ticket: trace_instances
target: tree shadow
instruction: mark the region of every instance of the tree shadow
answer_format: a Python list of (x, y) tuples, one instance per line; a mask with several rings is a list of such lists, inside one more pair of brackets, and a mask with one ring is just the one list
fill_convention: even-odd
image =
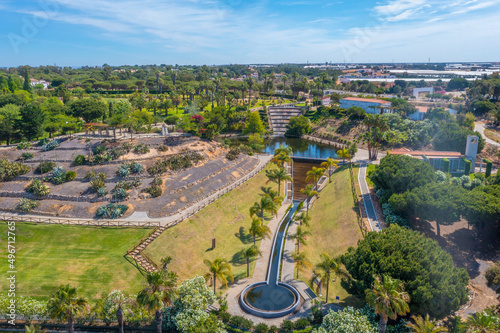
[(235, 236), (240, 239), (240, 241), (244, 244), (248, 244), (253, 242), (253, 237), (251, 234), (247, 234), (244, 227), (242, 225), (239, 229), (238, 233), (235, 233)]

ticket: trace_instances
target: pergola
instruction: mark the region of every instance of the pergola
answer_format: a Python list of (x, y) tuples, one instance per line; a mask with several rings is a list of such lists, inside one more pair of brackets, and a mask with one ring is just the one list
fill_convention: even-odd
[(106, 136), (110, 137), (110, 129), (113, 130), (113, 134), (116, 138), (116, 129), (118, 128), (120, 131), (120, 135), (122, 134), (121, 130), (123, 126), (124, 125), (111, 126), (107, 124), (99, 123), (86, 123), (85, 125), (84, 123), (86, 135), (90, 135), (89, 134), (90, 131), (94, 137), (96, 134), (96, 129), (98, 132), (100, 137), (104, 137), (103, 133), (104, 129), (106, 132)]

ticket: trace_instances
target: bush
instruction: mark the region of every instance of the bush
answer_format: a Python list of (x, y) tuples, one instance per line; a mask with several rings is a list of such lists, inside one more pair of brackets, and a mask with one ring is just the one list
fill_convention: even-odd
[(75, 179), (77, 175), (76, 172), (72, 171), (68, 171), (66, 174), (65, 181), (68, 182)]
[(163, 191), (161, 187), (160, 186), (152, 185), (146, 189), (149, 194), (153, 197), (158, 197), (162, 195), (163, 193)]
[(256, 333), (267, 333), (269, 330), (269, 326), (264, 323), (260, 323), (255, 326), (254, 331)]
[(224, 323), (228, 323), (229, 322), (231, 318), (231, 314), (227, 312), (221, 312), (220, 314), (219, 312), (219, 317)]
[(134, 153), (139, 154), (145, 154), (150, 152), (149, 146), (143, 143), (138, 143), (134, 148)]
[(39, 146), (43, 146), (49, 143), (49, 139), (48, 138), (44, 138), (40, 140), (37, 144)]
[(23, 160), (27, 160), (33, 158), (33, 154), (28, 152), (25, 152), (20, 155), (19, 159), (25, 161)]
[(122, 201), (126, 199), (129, 195), (125, 189), (123, 188), (119, 188), (115, 190), (112, 196), (113, 200), (118, 201)]
[(39, 206), (39, 201), (27, 199), (28, 198), (21, 198), (17, 206), (17, 209), (23, 212), (28, 212)]
[(96, 192), (101, 188), (105, 186), (105, 180), (99, 177), (94, 177), (90, 182), (90, 186), (88, 187), (92, 190), (90, 191)]
[(104, 218), (115, 219), (121, 217), (128, 209), (129, 208), (125, 205), (113, 204), (107, 204), (109, 205), (102, 206), (97, 209), (96, 213), (96, 217), (100, 218)]
[(19, 150), (21, 150), (26, 149), (31, 147), (31, 143), (27, 142), (22, 142), (18, 144), (16, 148)]
[(235, 148), (231, 148), (229, 152), (226, 154), (226, 158), (231, 161), (236, 160), (239, 156), (240, 152), (240, 148), (238, 147), (233, 147)]
[(107, 195), (108, 193), (107, 189), (103, 186), (104, 187), (99, 187), (97, 190), (97, 194), (99, 197), (103, 197)]
[(50, 192), (50, 188), (46, 185), (44, 185), (42, 181), (39, 179), (33, 178), (29, 183), (26, 188), (26, 191), (33, 194), (37, 196), (45, 196), (49, 194)]
[(81, 155), (78, 155), (74, 158), (73, 163), (76, 166), (78, 166), (86, 164), (87, 160), (85, 156)]
[(169, 169), (173, 171), (185, 168), (191, 167), (195, 164), (204, 159), (202, 155), (196, 152), (189, 152), (181, 155), (175, 155), (158, 161), (147, 169), (148, 173), (152, 175), (158, 175), (164, 173), (169, 170)]
[(167, 152), (169, 149), (170, 148), (166, 145), (163, 145), (159, 146), (157, 150), (161, 152)]
[(118, 176), (123, 177), (127, 177), (130, 173), (130, 169), (127, 164), (123, 164), (121, 165), (120, 165), (116, 172)]
[(492, 166), (492, 162), (490, 160), (486, 159), (482, 160), (486, 163), (485, 176), (487, 178), (491, 176)]
[(54, 149), (60, 145), (60, 144), (59, 140), (55, 139), (52, 141), (47, 143), (42, 146), (42, 150), (43, 152), (48, 151), (54, 150)]
[(294, 328), (294, 323), (289, 320), (284, 320), (281, 325), (280, 328), (280, 332), (292, 332)]
[(0, 181), (9, 181), (20, 175), (26, 174), (30, 171), (29, 167), (23, 164), (19, 163), (11, 162), (6, 159), (0, 159)]
[(271, 327), (270, 325), (269, 332), (267, 333), (278, 333), (279, 331), (278, 327), (274, 325), (272, 325)]
[(248, 330), (250, 330), (251, 329), (253, 325), (251, 321), (243, 317), (239, 316), (232, 316), (230, 320), (230, 324), (234, 326)]
[(152, 186), (159, 186), (163, 185), (163, 180), (161, 178), (155, 177), (151, 183)]
[(35, 172), (42, 174), (46, 173), (54, 169), (57, 165), (56, 163), (49, 161), (46, 161), (42, 162), (36, 167)]
[[(56, 185), (58, 185), (64, 183), (66, 180), (66, 173), (64, 169), (61, 167), (58, 166), (54, 167), (51, 173), (45, 179)], [(76, 178), (76, 173), (75, 176)]]
[(310, 323), (306, 318), (302, 318), (298, 320), (294, 323), (294, 328), (298, 330), (300, 330), (304, 329), (309, 326), (310, 326)]
[(498, 261), (492, 265), (488, 270), (487, 269), (485, 275), (488, 285), (489, 286), (500, 286), (500, 261)]
[(438, 171), (440, 170), (436, 171), (437, 181), (437, 182), (442, 183), (447, 181), (447, 177), (445, 173), (442, 171)]

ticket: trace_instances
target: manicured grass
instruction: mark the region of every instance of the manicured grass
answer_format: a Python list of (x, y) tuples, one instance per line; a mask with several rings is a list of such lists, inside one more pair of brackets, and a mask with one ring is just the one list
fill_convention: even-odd
[[(96, 298), (105, 293), (117, 289), (130, 293), (136, 293), (140, 288), (143, 277), (135, 266), (124, 257), (126, 250), (148, 233), (149, 229), (139, 228), (106, 228), (75, 226), (23, 223), (16, 223), (16, 252), (17, 294), (42, 298), (46, 298), (62, 284), (69, 284), (78, 287), (82, 295), (92, 298)], [(7, 253), (7, 222), (0, 222), (0, 271), (6, 274), (8, 270)], [(7, 280), (0, 278), (0, 291), (7, 291)]]
[[(171, 256), (173, 260), (169, 267), (178, 273), (181, 279), (191, 278), (197, 275), (206, 275), (207, 269), (203, 262), (204, 259), (213, 260), (217, 258), (227, 259), (233, 267), (232, 271), (235, 278), (246, 278), (246, 259), (239, 255), (239, 252), (250, 247), (254, 243), (248, 232), (251, 222), (249, 215), (249, 208), (260, 198), (261, 186), (271, 186), (277, 191), (277, 185), (273, 183), (265, 184), (267, 180), (264, 170), (249, 181), (228, 193), (187, 220), (174, 227), (167, 230), (146, 248), (146, 254), (158, 263), (164, 256)], [(212, 250), (212, 238), (216, 238), (216, 248)], [(251, 261), (250, 275), (252, 275), (255, 262)], [(266, 214), (266, 224), (271, 219), (272, 215)], [(270, 165), (267, 169), (275, 167)]]
[[(340, 168), (331, 177), (332, 182), (325, 187), (320, 194), (319, 198), (314, 203), (309, 212), (311, 219), (309, 228), (303, 227), (312, 233), (307, 238), (307, 245), (301, 245), (300, 250), (305, 252), (313, 268), (316, 264), (320, 262), (320, 254), (326, 252), (331, 257), (336, 257), (344, 254), (350, 246), (356, 246), (358, 240), (362, 238), (362, 234), (359, 226), (358, 226), (350, 184), (349, 171), (347, 168)], [(345, 305), (357, 306), (363, 304), (360, 300), (343, 289), (340, 283), (341, 278), (336, 276), (336, 281), (330, 283), (329, 292), (329, 302), (336, 302)], [(304, 273), (299, 273), (299, 278), (309, 284), (312, 275), (312, 271)], [(322, 300), (325, 300), (326, 287), (322, 291), (323, 295)], [(340, 297), (340, 301), (335, 301), (336, 296)]]
[(368, 163), (367, 168), (366, 172), (367, 174), (366, 180), (368, 185), (373, 188), (374, 187), (375, 187), (373, 182), (370, 178), (369, 176), (370, 172), (374, 171), (376, 167), (374, 164), (369, 164)]

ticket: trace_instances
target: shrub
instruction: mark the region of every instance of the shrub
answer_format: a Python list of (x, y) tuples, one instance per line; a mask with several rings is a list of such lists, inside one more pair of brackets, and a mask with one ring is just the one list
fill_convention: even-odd
[(153, 197), (158, 197), (162, 195), (163, 191), (161, 187), (160, 186), (152, 185), (146, 189), (149, 194)]
[(46, 173), (54, 169), (57, 165), (56, 163), (49, 161), (46, 161), (42, 162), (36, 167), (35, 172), (42, 174)]
[(48, 138), (44, 138), (40, 140), (37, 144), (39, 146), (43, 146), (49, 143), (49, 139)]
[(251, 321), (243, 317), (239, 316), (232, 316), (230, 321), (231, 325), (248, 330), (250, 330), (251, 329), (253, 325)]
[(492, 162), (490, 160), (486, 159), (482, 160), (486, 163), (485, 176), (487, 178), (491, 176), (492, 166)]
[(39, 201), (25, 198), (21, 198), (17, 206), (17, 209), (23, 212), (28, 212), (39, 206)]
[(93, 192), (97, 192), (99, 189), (100, 188), (105, 186), (105, 180), (99, 177), (95, 177), (90, 181), (90, 185), (89, 187)]
[(229, 322), (231, 318), (231, 314), (227, 312), (221, 312), (220, 314), (219, 312), (219, 317), (224, 323), (228, 323)]
[[(64, 183), (66, 180), (66, 173), (64, 169), (61, 167), (58, 166), (54, 167), (51, 173), (45, 179), (56, 185), (58, 185)], [(76, 173), (75, 176), (76, 178)]]
[(450, 160), (446, 158), (443, 158), (443, 168), (445, 173), (449, 173), (450, 171)]
[(389, 203), (385, 203), (383, 204), (382, 205), (382, 209), (383, 213), (386, 223), (391, 224), (396, 224), (404, 227), (408, 227), (408, 223), (407, 220), (400, 216), (394, 213), (393, 208)]
[(18, 144), (16, 148), (19, 150), (21, 150), (26, 149), (31, 147), (31, 143), (27, 142), (22, 142)]
[(120, 201), (122, 201), (126, 199), (129, 195), (125, 189), (123, 188), (119, 188), (115, 190), (112, 196), (113, 200)]
[(33, 178), (29, 183), (26, 188), (26, 191), (33, 194), (37, 196), (45, 196), (49, 194), (50, 192), (50, 188), (46, 185), (44, 185), (42, 181), (39, 179)]
[(127, 164), (121, 164), (117, 170), (117, 175), (121, 177), (127, 177), (130, 173), (130, 169)]
[(256, 333), (267, 333), (269, 330), (269, 326), (264, 323), (260, 323), (255, 326), (254, 331)]
[(169, 149), (167, 145), (160, 145), (157, 150), (161, 152), (167, 152)]
[(73, 163), (74, 165), (78, 166), (86, 164), (87, 160), (85, 156), (82, 155), (78, 155), (74, 158)]
[(134, 147), (132, 143), (128, 142), (126, 142), (122, 144), (122, 149), (127, 153), (129, 153), (132, 149)]
[(271, 326), (270, 327), (268, 333), (278, 333), (279, 331), (278, 327), (274, 325), (273, 325)]
[(442, 171), (438, 171), (440, 170), (436, 171), (437, 181), (437, 182), (442, 183), (447, 181), (447, 177), (445, 173)]
[(6, 159), (0, 159), (0, 181), (7, 181), (11, 180), (20, 175), (26, 174), (30, 171), (29, 167), (23, 164), (19, 163), (11, 162)]
[(60, 144), (59, 140), (55, 139), (52, 141), (47, 143), (42, 146), (42, 150), (43, 152), (48, 151), (54, 150), (54, 149), (60, 145)]
[(298, 320), (294, 323), (294, 328), (300, 330), (304, 329), (309, 326), (310, 326), (310, 322), (305, 318), (302, 318)]
[(464, 158), (463, 160), (465, 164), (464, 176), (465, 175), (469, 175), (471, 170), (471, 161), (467, 159)]
[(102, 206), (97, 209), (96, 213), (96, 217), (100, 218), (104, 218), (115, 219), (121, 217), (128, 209), (129, 208), (125, 205), (113, 204), (107, 204), (109, 205)]
[(490, 268), (486, 270), (485, 276), (488, 284), (488, 286), (500, 286), (500, 261), (495, 262)]
[(105, 153), (106, 151), (106, 147), (103, 145), (99, 145), (97, 146), (93, 149), (93, 153), (96, 155), (101, 155)]
[(28, 152), (25, 152), (20, 155), (19, 159), (25, 161), (23, 160), (27, 160), (33, 158), (33, 154)]
[(231, 161), (235, 160), (239, 157), (240, 151), (241, 150), (237, 147), (233, 147), (235, 148), (231, 148), (231, 150), (226, 154), (226, 158)]
[(159, 186), (163, 185), (163, 180), (161, 178), (155, 177), (151, 183), (152, 186)]
[(180, 155), (175, 155), (158, 161), (147, 169), (148, 173), (152, 175), (156, 175), (161, 174), (169, 170), (169, 169), (175, 171), (184, 168), (188, 168), (192, 166), (205, 158), (197, 152), (188, 152)]
[(75, 179), (77, 175), (76, 172), (72, 171), (68, 171), (66, 174), (65, 181), (68, 182)]
[(100, 197), (106, 196), (108, 193), (107, 189), (103, 186), (97, 189), (97, 195)]
[(134, 153), (139, 154), (145, 154), (150, 152), (149, 146), (143, 143), (138, 143), (134, 148)]
[(294, 327), (294, 323), (289, 320), (284, 320), (281, 325), (280, 328), (280, 332), (289, 332), (293, 331)]

